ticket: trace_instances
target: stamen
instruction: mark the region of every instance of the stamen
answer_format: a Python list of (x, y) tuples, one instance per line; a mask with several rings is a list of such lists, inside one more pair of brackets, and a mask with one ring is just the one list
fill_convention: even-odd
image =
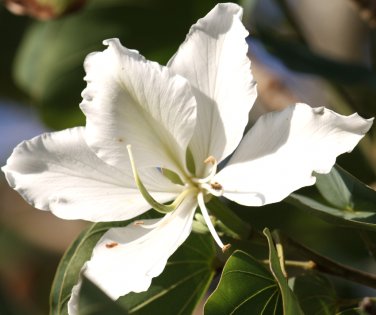
[(209, 156), (204, 162), (206, 164), (211, 163), (213, 166), (208, 176), (204, 178), (192, 178), (192, 180), (193, 182), (201, 184), (209, 182), (214, 176), (216, 174), (217, 170), (217, 165), (218, 165), (217, 161), (213, 156)]
[(131, 148), (131, 145), (127, 145), (127, 148), (130, 161), (132, 170), (136, 185), (144, 198), (149, 204), (149, 205), (157, 211), (163, 213), (167, 213), (172, 211), (176, 209), (176, 206), (173, 204), (169, 205), (165, 205), (160, 203), (153, 198), (147, 190), (140, 178), (137, 170), (135, 164)]
[(211, 194), (217, 197), (219, 197), (223, 195), (223, 190), (221, 189), (218, 190), (218, 189), (213, 188), (212, 184), (204, 183), (202, 185), (201, 183), (201, 188), (206, 190), (207, 191)]
[(217, 182), (213, 182), (212, 181), (211, 186), (214, 190), (222, 190), (223, 188), (221, 184)]
[(113, 248), (119, 245), (117, 242), (109, 242), (111, 243), (106, 243), (105, 246), (107, 248)]
[(197, 198), (199, 206), (200, 209), (206, 224), (215, 241), (222, 250), (224, 253), (230, 246), (230, 244), (226, 244), (225, 246), (219, 237), (212, 223), (206, 207), (205, 205), (203, 193), (199, 191)]

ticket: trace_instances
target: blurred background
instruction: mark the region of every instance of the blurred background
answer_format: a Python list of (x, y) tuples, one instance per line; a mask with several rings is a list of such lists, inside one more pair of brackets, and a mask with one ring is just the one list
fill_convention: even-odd
[[(168, 0), (3, 0), (0, 5), (0, 164), (4, 165), (13, 148), (20, 142), (46, 131), (58, 130), (86, 123), (78, 106), (84, 86), (83, 60), (88, 53), (103, 49), (102, 40), (118, 36), (125, 47), (139, 50), (146, 58), (165, 64), (183, 41), (190, 27), (199, 18), (204, 16), (218, 1), (208, 0), (177, 1)], [(367, 119), (376, 115), (376, 35), (376, 0), (247, 0), (238, 2), (244, 7), (244, 23), (251, 33), (248, 41), (253, 73), (258, 83), (259, 97), (250, 114), (250, 125), (262, 114), (268, 111), (277, 110), (296, 102), (304, 102), (314, 106), (326, 106), (342, 114), (358, 113)], [(63, 221), (46, 212), (33, 209), (5, 183), (4, 175), (0, 173), (0, 314), (47, 314), (49, 291), (57, 265), (64, 251), (88, 223), (77, 221)], [(299, 212), (291, 206), (281, 204), (248, 210), (246, 217), (258, 227), (277, 227), (287, 231), (291, 235), (303, 235), (302, 241), (329, 256), (362, 268), (370, 262), (365, 260), (366, 250), (357, 233), (333, 227), (329, 224)], [(353, 153), (341, 157), (338, 162), (348, 171), (369, 185), (374, 185), (376, 170), (375, 128), (373, 128)]]

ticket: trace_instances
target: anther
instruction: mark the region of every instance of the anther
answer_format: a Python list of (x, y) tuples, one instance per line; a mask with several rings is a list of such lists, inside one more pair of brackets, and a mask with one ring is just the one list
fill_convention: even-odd
[(231, 244), (227, 244), (222, 247), (222, 252), (225, 253), (231, 246)]
[(117, 242), (112, 242), (105, 244), (106, 248), (113, 248), (119, 245)]
[(210, 173), (207, 177), (203, 178), (192, 178), (192, 180), (193, 182), (201, 184), (209, 182), (215, 175), (217, 171), (217, 164), (218, 166), (217, 160), (212, 156), (210, 156), (206, 159), (205, 159), (204, 163), (207, 164), (209, 163), (213, 165), (213, 166), (211, 169)]
[(222, 190), (223, 188), (221, 184), (217, 182), (214, 182), (210, 184), (213, 189), (216, 190)]
[(213, 164), (213, 165), (217, 163), (216, 159), (212, 156), (210, 156), (204, 160), (205, 165), (206, 164), (210, 163)]

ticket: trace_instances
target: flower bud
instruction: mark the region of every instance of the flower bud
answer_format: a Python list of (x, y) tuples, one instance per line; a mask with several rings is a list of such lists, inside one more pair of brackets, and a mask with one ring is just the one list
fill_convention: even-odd
[(9, 11), (15, 14), (20, 15), (28, 15), (37, 19), (43, 20), (47, 20), (59, 17), (60, 16), (77, 10), (84, 6), (87, 0), (5, 0), (5, 5)]

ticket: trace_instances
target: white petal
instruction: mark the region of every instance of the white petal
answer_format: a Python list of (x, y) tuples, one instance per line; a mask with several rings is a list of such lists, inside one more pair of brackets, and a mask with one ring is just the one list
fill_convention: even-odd
[(75, 285), (72, 289), (70, 300), (68, 302), (67, 306), (69, 315), (79, 315), (79, 295), (82, 284), (82, 280), (80, 276), (80, 278), (79, 283)]
[(168, 68), (146, 60), (137, 52), (124, 48), (116, 38), (104, 42), (108, 47), (105, 51), (89, 54), (85, 61), (87, 88), (82, 92), (83, 100), (81, 107), (87, 119), (85, 140), (101, 159), (121, 169), (128, 167), (128, 154), (126, 146), (131, 143), (137, 167), (148, 167), (153, 166), (169, 168), (177, 172), (185, 168), (186, 149), (193, 133), (196, 116), (196, 104), (189, 85), (185, 79), (176, 75), (172, 75)]
[(197, 118), (197, 125), (190, 145), (195, 161), (198, 176), (202, 175), (204, 165), (203, 161), (212, 154), (219, 162), (234, 151), (239, 143), (248, 120), (248, 113), (252, 106), (256, 97), (256, 89), (250, 67), (250, 62), (247, 56), (248, 47), (245, 38), (248, 34), (241, 22), (242, 8), (232, 3), (219, 4), (203, 18), (193, 25), (186, 39), (168, 65), (174, 72), (187, 78), (192, 86), (197, 102), (198, 109)]
[(350, 152), (370, 128), (373, 119), (366, 120), (355, 114), (346, 117), (324, 108), (312, 108), (305, 104), (297, 104), (279, 112), (273, 112), (262, 116), (244, 138), (229, 163), (215, 178), (223, 187), (225, 197), (244, 205), (257, 206), (280, 201), (294, 191), (304, 186), (313, 185), (316, 179), (312, 173), (328, 173), (334, 164), (337, 156), (346, 152)]
[(191, 231), (193, 217), (197, 203), (196, 199), (191, 196), (184, 200), (180, 207), (160, 220), (145, 220), (144, 224), (154, 224), (157, 222), (155, 229), (149, 229), (133, 224), (123, 228), (112, 228), (103, 236), (94, 249), (92, 258), (87, 264), (84, 273), (87, 277), (99, 286), (106, 294), (115, 299), (130, 292), (140, 292), (145, 291), (149, 288), (152, 278), (157, 276), (163, 271), (168, 259), (185, 240)]
[[(83, 138), (84, 128), (80, 127), (53, 133), (47, 133), (20, 144), (13, 152), (7, 163), (2, 169), (11, 187), (18, 191), (28, 203), (39, 209), (52, 211), (56, 215), (65, 219), (82, 219), (94, 221), (109, 221), (130, 219), (144, 212), (150, 208), (135, 186), (131, 172), (128, 174), (105, 163), (96, 156), (94, 152), (90, 150)], [(158, 201), (165, 202), (174, 198), (181, 190), (178, 186), (171, 183), (159, 172), (155, 169), (141, 171), (141, 176), (146, 186)]]

